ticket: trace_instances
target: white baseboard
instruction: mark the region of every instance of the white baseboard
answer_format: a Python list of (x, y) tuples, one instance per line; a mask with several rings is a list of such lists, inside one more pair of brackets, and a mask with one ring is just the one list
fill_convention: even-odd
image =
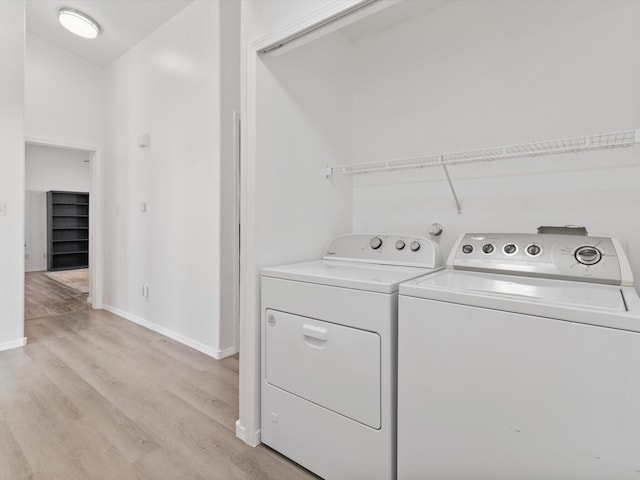
[(234, 346), (224, 349), (219, 351), (221, 356), (220, 357), (220, 358), (224, 358), (235, 354), (238, 353), (238, 349)]
[(150, 321), (138, 316), (109, 305), (103, 305), (102, 308), (112, 313), (132, 322), (172, 339), (201, 352), (216, 359), (221, 359), (237, 353), (237, 349), (233, 347), (222, 350), (215, 349), (167, 328), (156, 324)]
[(252, 438), (247, 439), (247, 433), (245, 428), (242, 424), (240, 420), (236, 420), (236, 437), (238, 438), (250, 446), (254, 447), (258, 446), (261, 442), (261, 430), (257, 430)]
[(0, 351), (3, 351), (15, 348), (24, 347), (27, 343), (27, 337), (23, 337), (23, 338), (12, 341), (1, 343), (0, 344)]

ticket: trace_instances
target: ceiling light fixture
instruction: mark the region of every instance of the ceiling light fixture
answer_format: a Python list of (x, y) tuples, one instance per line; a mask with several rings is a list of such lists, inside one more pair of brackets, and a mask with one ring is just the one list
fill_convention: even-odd
[(89, 16), (77, 10), (70, 8), (61, 8), (58, 13), (58, 18), (61, 25), (74, 34), (84, 38), (93, 39), (97, 37), (101, 30), (99, 24)]

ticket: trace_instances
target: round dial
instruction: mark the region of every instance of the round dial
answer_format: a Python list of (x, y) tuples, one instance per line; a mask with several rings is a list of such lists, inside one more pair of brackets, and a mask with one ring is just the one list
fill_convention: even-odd
[(474, 248), (471, 244), (466, 244), (462, 246), (462, 252), (466, 254), (469, 254), (473, 252)]
[(421, 247), (420, 243), (417, 241), (412, 241), (410, 244), (410, 249), (415, 252), (416, 251), (418, 251)]
[(530, 256), (536, 256), (540, 254), (542, 250), (540, 246), (535, 244), (530, 244), (532, 245), (527, 246), (526, 251)]
[(485, 254), (489, 254), (494, 252), (495, 248), (493, 244), (486, 244), (482, 246), (482, 250)]
[(371, 248), (375, 250), (381, 247), (383, 242), (381, 241), (383, 240), (378, 237), (373, 237), (372, 239), (371, 237), (370, 244)]
[(395, 244), (396, 249), (398, 250), (402, 250), (404, 249), (406, 245), (404, 241), (402, 240), (398, 240)]
[(591, 246), (582, 246), (577, 248), (574, 254), (575, 257), (578, 262), (585, 265), (594, 265), (598, 263), (602, 258), (602, 254), (598, 248)]
[(515, 244), (511, 243), (504, 245), (503, 250), (504, 253), (508, 255), (512, 255), (516, 253), (517, 251), (517, 247)]

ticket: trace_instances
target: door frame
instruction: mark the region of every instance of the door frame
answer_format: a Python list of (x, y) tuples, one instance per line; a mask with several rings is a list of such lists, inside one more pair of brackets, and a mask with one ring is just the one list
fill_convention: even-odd
[(103, 172), (102, 149), (96, 146), (72, 144), (49, 139), (25, 137), (25, 145), (32, 145), (86, 151), (90, 153), (91, 182), (90, 187), (89, 257), (90, 275), (88, 300), (91, 304), (93, 309), (101, 309), (103, 305), (103, 267), (104, 263), (103, 240)]

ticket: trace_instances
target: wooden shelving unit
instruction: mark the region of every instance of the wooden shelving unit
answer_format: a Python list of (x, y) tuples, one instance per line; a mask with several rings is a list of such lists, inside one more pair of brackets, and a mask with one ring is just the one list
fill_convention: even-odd
[(89, 248), (89, 192), (48, 191), (47, 193), (48, 271), (88, 268)]

